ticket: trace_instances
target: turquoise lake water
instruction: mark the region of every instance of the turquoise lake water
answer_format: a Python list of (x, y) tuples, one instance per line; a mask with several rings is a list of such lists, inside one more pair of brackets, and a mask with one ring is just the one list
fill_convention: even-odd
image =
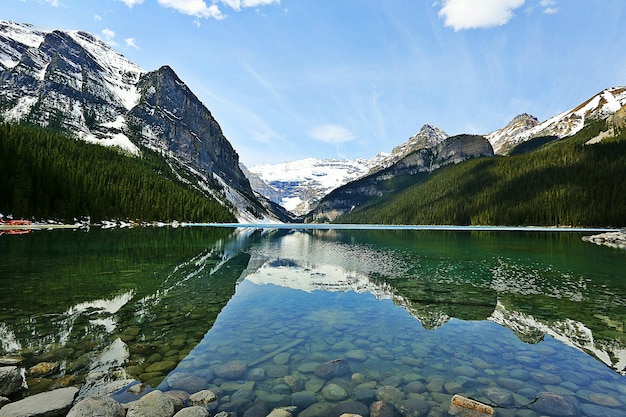
[[(243, 415), (247, 410), (296, 405), (301, 416), (334, 415), (341, 410), (358, 411), (382, 400), (398, 415), (447, 416), (451, 397), (458, 393), (495, 406), (499, 416), (563, 415), (564, 406), (580, 416), (626, 416), (626, 251), (582, 242), (584, 232), (465, 230), (285, 230), (184, 227), (70, 231), (40, 231), (18, 236), (0, 236), (0, 356), (22, 357), (31, 394), (67, 385), (82, 385), (84, 396), (106, 388), (123, 402), (135, 398), (125, 388), (140, 381), (145, 389), (196, 391), (209, 388), (219, 394), (211, 412), (228, 411)], [(43, 363), (51, 364), (46, 373), (33, 366)]]

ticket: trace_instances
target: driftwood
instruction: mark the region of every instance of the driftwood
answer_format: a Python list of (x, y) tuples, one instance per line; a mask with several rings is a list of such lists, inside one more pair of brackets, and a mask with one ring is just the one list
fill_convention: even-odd
[[(457, 394), (452, 397), (450, 408), (450, 414), (454, 415), (465, 416), (494, 416), (494, 411), (492, 407), (488, 405), (473, 399), (464, 397)], [(465, 412), (462, 410), (471, 410)]]
[(298, 345), (304, 342), (304, 339), (296, 339), (288, 344), (281, 347), (269, 353), (261, 358), (252, 362), (247, 366), (251, 367), (255, 366), (272, 358), (278, 354)]

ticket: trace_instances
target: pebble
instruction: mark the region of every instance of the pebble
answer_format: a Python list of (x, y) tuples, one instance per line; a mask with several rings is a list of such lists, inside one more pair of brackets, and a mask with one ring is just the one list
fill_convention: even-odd
[(344, 388), (337, 384), (333, 383), (329, 383), (322, 388), (322, 394), (323, 398), (329, 401), (334, 402), (342, 401), (349, 397), (348, 392)]

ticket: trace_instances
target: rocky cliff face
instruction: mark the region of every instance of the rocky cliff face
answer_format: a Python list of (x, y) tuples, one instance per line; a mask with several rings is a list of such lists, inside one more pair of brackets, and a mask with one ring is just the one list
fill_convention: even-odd
[(573, 135), (581, 130), (589, 120), (607, 119), (620, 110), (626, 103), (626, 87), (612, 87), (604, 90), (577, 106), (569, 110), (550, 118), (539, 124), (536, 118), (525, 114), (518, 116), (504, 128), (490, 133), (485, 136), (491, 143), (496, 153), (503, 155), (507, 153), (520, 143), (539, 137), (551, 137), (562, 138)]
[(214, 197), (233, 210), (241, 221), (271, 220), (274, 216), (267, 211), (267, 204), (256, 197), (247, 179), (239, 167), (239, 157), (223, 134), (219, 125), (210, 112), (167, 65), (151, 73), (142, 69), (90, 34), (78, 31), (49, 31), (39, 30), (29, 25), (0, 21), (0, 120), (12, 122), (28, 122), (68, 132), (82, 139), (103, 145), (119, 147), (131, 155), (140, 156), (143, 149), (150, 149), (162, 155), (182, 182)]
[(160, 152), (173, 152), (182, 163), (200, 170), (207, 175), (216, 175), (228, 184), (251, 195), (252, 191), (248, 180), (239, 167), (238, 155), (223, 134), (219, 125), (210, 112), (178, 77), (170, 67), (165, 66), (155, 71), (142, 75), (137, 85), (140, 98), (136, 106), (131, 109), (127, 116), (128, 123), (139, 137), (142, 145)]
[(457, 135), (440, 141), (430, 142), (429, 145), (419, 146), (389, 167), (371, 174), (337, 189), (324, 198), (306, 217), (306, 221), (311, 222), (333, 221), (337, 217), (350, 211), (374, 197), (379, 197), (414, 183), (414, 176), (421, 173), (428, 173), (449, 164), (458, 163), (470, 158), (494, 156), (493, 148), (487, 139), (481, 136), (469, 135)]

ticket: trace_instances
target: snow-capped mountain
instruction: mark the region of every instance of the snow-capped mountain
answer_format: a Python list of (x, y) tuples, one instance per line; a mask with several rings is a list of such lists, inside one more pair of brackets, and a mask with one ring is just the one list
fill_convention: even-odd
[(602, 91), (578, 106), (539, 123), (535, 117), (525, 114), (516, 117), (506, 127), (484, 135), (491, 143), (496, 154), (505, 154), (520, 143), (536, 137), (549, 136), (554, 136), (561, 138), (575, 134), (583, 128), (586, 121), (594, 119), (604, 119), (620, 110), (626, 103), (626, 87), (612, 87)]
[(249, 168), (251, 185), (258, 192), (295, 214), (301, 215), (307, 213), (316, 202), (333, 190), (368, 173), (373, 168), (380, 165), (389, 155), (381, 153), (370, 159), (358, 159), (354, 160), (342, 159), (318, 159), (310, 158), (277, 164), (260, 164)]
[(240, 221), (271, 221), (274, 217), (254, 194), (247, 179), (239, 167), (239, 157), (223, 134), (219, 125), (205, 106), (178, 77), (170, 67), (164, 66), (155, 71), (146, 71), (119, 54), (95, 36), (85, 32), (38, 29), (30, 25), (0, 20), (0, 119), (11, 122), (26, 122), (66, 131), (84, 140), (108, 146), (116, 146), (137, 157), (144, 150), (155, 151), (165, 159), (179, 180), (215, 198), (231, 209)]
[(424, 149), (433, 148), (449, 137), (447, 133), (440, 129), (431, 125), (425, 124), (418, 133), (411, 137), (404, 143), (394, 148), (389, 156), (384, 159), (369, 172), (372, 173), (387, 168), (391, 166), (407, 156), (411, 153)]
[(424, 149), (433, 148), (450, 136), (442, 130), (430, 125), (424, 125), (418, 133), (411, 137), (404, 143), (394, 148), (390, 154), (382, 152), (370, 159), (317, 159), (311, 158), (278, 164), (259, 164), (249, 169), (248, 177), (254, 190), (280, 205), (295, 214), (300, 215), (308, 213), (319, 200), (335, 189), (361, 177), (386, 169), (412, 153)]

